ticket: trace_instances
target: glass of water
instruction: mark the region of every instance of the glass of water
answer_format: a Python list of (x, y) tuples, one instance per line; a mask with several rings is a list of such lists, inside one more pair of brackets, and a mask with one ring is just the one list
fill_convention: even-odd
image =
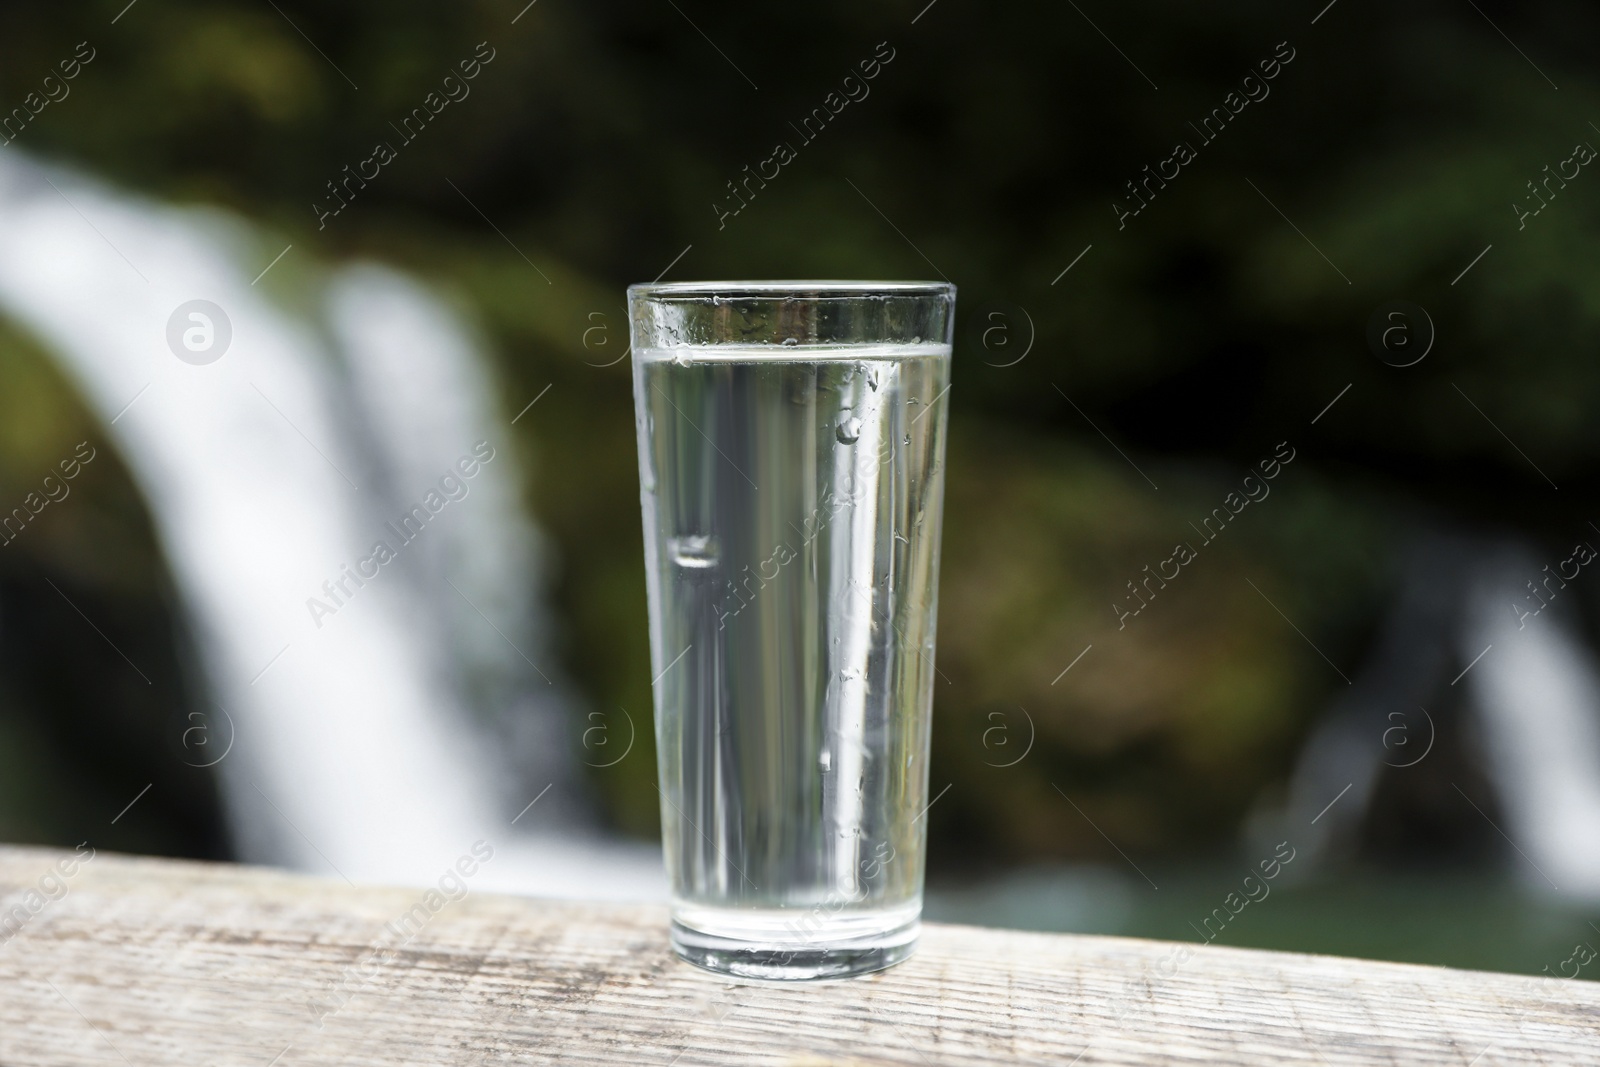
[(673, 894), (672, 942), (683, 959), (718, 972), (768, 979), (836, 978), (881, 969), (909, 957), (918, 935), (922, 893), (944, 449), (955, 289), (950, 284), (809, 281), (643, 284), (629, 290), (664, 850)]

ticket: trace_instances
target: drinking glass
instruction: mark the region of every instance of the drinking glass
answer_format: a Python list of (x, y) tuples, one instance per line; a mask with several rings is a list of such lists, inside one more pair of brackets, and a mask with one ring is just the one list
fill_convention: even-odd
[(632, 286), (629, 295), (664, 853), (672, 890), (672, 944), (683, 959), (722, 973), (769, 979), (833, 978), (881, 969), (909, 957), (918, 935), (922, 893), (946, 413), (955, 291), (951, 284), (803, 281), (671, 283)]

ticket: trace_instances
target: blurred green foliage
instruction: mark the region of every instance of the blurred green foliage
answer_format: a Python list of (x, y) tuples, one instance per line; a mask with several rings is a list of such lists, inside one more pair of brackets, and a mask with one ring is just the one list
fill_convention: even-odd
[[(1516, 48), (1471, 7), (1432, 1), (1396, 8), (1345, 0), (1312, 21), (1322, 3), (1052, 7), (888, 0), (814, 5), (486, 0), (457, 4), (162, 2), (108, 0), (74, 7), (0, 6), (0, 106), (11, 108), (84, 39), (98, 57), (17, 139), (17, 148), (71, 162), (161, 198), (230, 206), (295, 242), (279, 278), (315, 260), (371, 255), (402, 264), (451, 292), (493, 339), (509, 416), (549, 384), (550, 396), (521, 423), (529, 506), (553, 537), (562, 661), (595, 708), (625, 707), (642, 727), (650, 702), (634, 438), (621, 289), (671, 267), (671, 277), (948, 277), (961, 287), (936, 708), (934, 784), (956, 783), (937, 811), (935, 857), (1109, 856), (1105, 841), (1057, 795), (1057, 782), (1104, 832), (1134, 851), (1211, 851), (1284, 775), (1295, 746), (1340, 680), (1272, 604), (1349, 673), (1356, 668), (1387, 594), (1395, 542), (1418, 522), (1480, 525), (1566, 540), (1596, 485), (1600, 265), (1592, 255), (1600, 177), (1585, 173), (1521, 231), (1510, 205), (1578, 140), (1600, 141), (1600, 81), (1587, 59), (1600, 11), (1570, 1), (1483, 5)], [(0, 492), (26, 485), (83, 418), (42, 370), (7, 356)], [(1146, 612), (1119, 631), (1113, 602), (1285, 439), (1299, 458)], [(1296, 58), (1122, 230), (1113, 204), (1282, 40)], [(715, 203), (883, 40), (896, 57), (741, 213), (720, 224)], [(1439, 333), (1428, 359), (1402, 370), (1376, 360), (1364, 340), (1369, 314), (1395, 297), (1424, 305)], [(96, 564), (149, 534), (142, 518), (126, 514), (80, 551), (67, 528), (34, 538), (26, 550), (110, 588), (127, 567)], [(595, 775), (617, 826), (653, 834), (656, 804), (647, 729), (632, 758)], [(482, 41), (496, 58), (412, 144), (392, 131)], [(312, 205), (380, 140), (400, 154), (322, 229)], [(1038, 734), (1031, 757), (1008, 769), (987, 731), (1003, 721), (1019, 745), (1030, 720)], [(985, 348), (982, 329), (1000, 306), (1026, 309), (1005, 319), (1014, 348)], [(1562, 487), (1553, 492), (1484, 414)], [(135, 569), (160, 570), (141, 546)]]

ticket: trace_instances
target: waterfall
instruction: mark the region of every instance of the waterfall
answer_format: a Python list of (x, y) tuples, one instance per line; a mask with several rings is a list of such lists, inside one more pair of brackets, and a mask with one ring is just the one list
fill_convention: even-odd
[[(1475, 796), (1452, 780), (1451, 805), (1499, 842), (1509, 867), (1530, 890), (1585, 901), (1600, 900), (1600, 666), (1571, 610), (1576, 598), (1560, 578), (1549, 578), (1532, 552), (1518, 542), (1426, 533), (1417, 538), (1399, 568), (1396, 597), (1366, 662), (1308, 739), (1291, 782), (1287, 811), (1265, 817), (1264, 827), (1294, 827), (1309, 857), (1350, 851), (1372, 809), (1380, 774), (1405, 774), (1434, 755), (1434, 742), (1447, 731), (1469, 739), (1459, 749), (1481, 764), (1493, 797)], [(1529, 591), (1537, 583), (1548, 606)], [(1461, 707), (1462, 716), (1447, 716), (1451, 706)]]
[[(144, 493), (196, 643), (211, 704), (236, 734), (233, 748), (215, 770), (240, 858), (363, 881), (427, 884), (479, 838), (497, 850), (473, 885), (533, 893), (637, 897), (664, 893), (658, 850), (603, 841), (587, 824), (566, 729), (574, 699), (550, 659), (545, 620), (537, 610), (539, 536), (518, 505), (517, 454), (472, 334), (441, 299), (397, 273), (371, 264), (328, 269), (224, 212), (151, 203), (11, 152), (0, 158), (0, 313), (30, 331), (72, 377)], [(176, 309), (198, 298), (221, 308), (212, 343), (232, 334), (219, 358), (201, 365), (178, 358), (168, 339)], [(380, 541), (394, 558), (374, 558)]]
[[(1505, 814), (1503, 832), (1515, 851), (1514, 864), (1521, 878), (1535, 888), (1600, 901), (1600, 669), (1593, 651), (1585, 645), (1568, 610), (1575, 593), (1561, 594), (1567, 583), (1543, 584), (1545, 574), (1531, 553), (1512, 550), (1491, 557), (1468, 588), (1459, 651), (1463, 663), (1482, 656), (1466, 676), (1485, 738), (1485, 756)], [(1518, 616), (1540, 603), (1528, 589), (1535, 582), (1551, 604), (1530, 619)]]

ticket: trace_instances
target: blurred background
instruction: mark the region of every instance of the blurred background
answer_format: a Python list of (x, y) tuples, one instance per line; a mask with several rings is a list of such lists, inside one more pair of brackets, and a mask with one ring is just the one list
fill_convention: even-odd
[[(353, 879), (424, 880), (480, 835), (506, 843), (496, 885), (582, 896), (659, 891), (649, 658), (624, 286), (663, 278), (945, 278), (959, 285), (930, 813), (930, 917), (988, 925), (1140, 935), (1590, 978), (1600, 934), (1600, 577), (1594, 577), (1600, 398), (1600, 176), (1600, 81), (1588, 52), (1600, 13), (1578, 2), (976, 5), (957, 0), (794, 6), (689, 2), (111, 2), (0, 8), (0, 840), (281, 864)], [(1244, 876), (1288, 855), (1265, 897), (1240, 903)]]

